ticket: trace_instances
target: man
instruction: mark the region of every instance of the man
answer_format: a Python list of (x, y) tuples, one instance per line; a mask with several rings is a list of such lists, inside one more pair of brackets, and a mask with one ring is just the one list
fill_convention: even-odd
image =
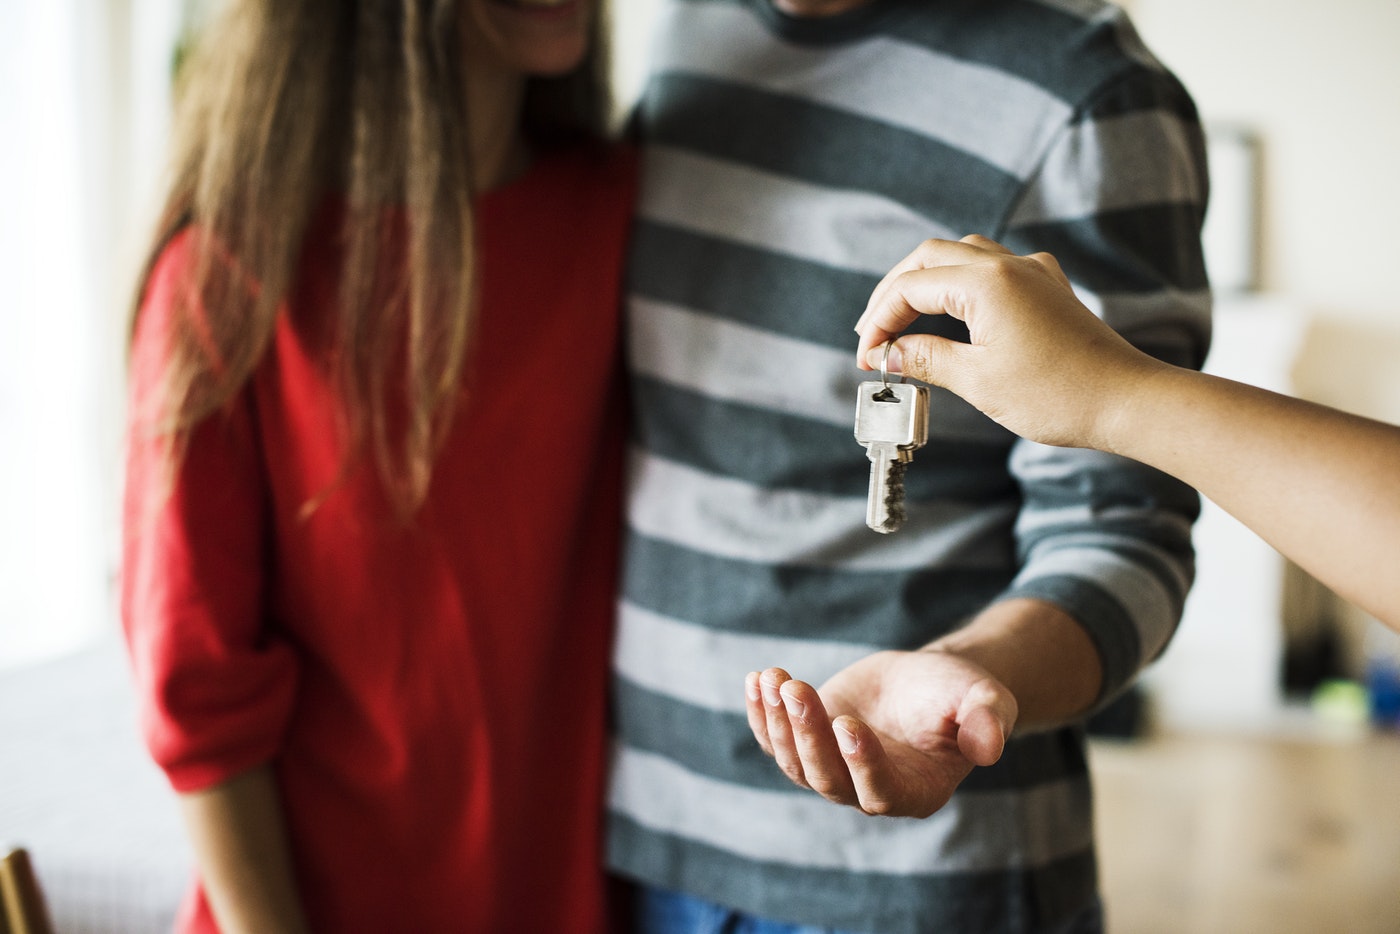
[[(674, 0), (663, 15), (652, 75), (637, 117), (647, 150), (630, 274), (628, 326), (636, 426), (616, 667), (617, 749), (610, 800), (609, 857), (615, 871), (640, 883), (639, 925), (644, 931), (703, 930), (696, 918), (781, 932), (800, 924), (853, 932), (1098, 930), (1101, 926), (1082, 731), (1062, 725), (1115, 695), (1169, 640), (1192, 576), (1189, 528), (1199, 503), (1189, 489), (1131, 461), (1020, 441), (953, 395), (934, 389), (929, 440), (906, 473), (908, 522), (888, 537), (864, 527), (868, 461), (852, 436), (856, 384), (851, 327), (881, 276), (921, 240), (984, 232), (1019, 252), (1053, 251), (1085, 301), (1138, 346), (1171, 363), (1199, 368), (1207, 348), (1209, 301), (1198, 238), (1207, 194), (1202, 137), (1190, 96), (1143, 48), (1120, 13), (1094, 0)], [(871, 817), (796, 788), (752, 740), (742, 692), (744, 673), (783, 663), (818, 684), (827, 677), (852, 705), (879, 703), (861, 692), (884, 678), (865, 669), (922, 646), (916, 675), (941, 684), (948, 741), (933, 769), (939, 794), (912, 804), (898, 790), (866, 811), (933, 815), (921, 821)], [(958, 338), (961, 324), (938, 316), (915, 327)], [(750, 695), (781, 704), (777, 684), (749, 682)]]

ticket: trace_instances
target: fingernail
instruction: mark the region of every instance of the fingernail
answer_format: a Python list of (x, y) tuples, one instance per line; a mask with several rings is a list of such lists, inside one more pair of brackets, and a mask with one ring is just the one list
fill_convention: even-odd
[(746, 695), (750, 701), (755, 701), (759, 700), (760, 696), (758, 677), (758, 673), (750, 673), (745, 680), (745, 685)]
[(795, 697), (788, 694), (781, 694), (783, 701), (790, 716), (799, 718), (803, 718), (805, 714), (805, 705)]
[(778, 707), (781, 703), (781, 697), (778, 688), (766, 682), (760, 682), (763, 700), (771, 707)]
[(858, 744), (856, 736), (842, 725), (836, 724), (834, 727), (834, 732), (841, 752), (847, 754), (853, 753), (858, 749)]

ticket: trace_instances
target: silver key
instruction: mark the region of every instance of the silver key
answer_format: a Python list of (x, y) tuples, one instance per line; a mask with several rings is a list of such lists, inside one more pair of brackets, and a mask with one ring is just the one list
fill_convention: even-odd
[(856, 412), (855, 439), (866, 447), (871, 466), (867, 511), (867, 525), (876, 532), (886, 533), (895, 532), (905, 521), (903, 474), (915, 451), (927, 442), (929, 393), (926, 387), (905, 383), (889, 383), (883, 380), (863, 382), (859, 388)]

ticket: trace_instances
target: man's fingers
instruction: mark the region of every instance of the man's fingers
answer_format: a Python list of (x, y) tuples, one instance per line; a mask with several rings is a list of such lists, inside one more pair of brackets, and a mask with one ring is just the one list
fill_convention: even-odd
[(1001, 684), (987, 680), (979, 682), (968, 691), (958, 712), (958, 730), (957, 739), (960, 752), (974, 765), (985, 766), (994, 764), (1003, 753), (1006, 741), (1014, 728), (1018, 712), (1015, 698)]
[(781, 685), (780, 692), (792, 731), (797, 753), (801, 761), (804, 778), (808, 786), (829, 800), (846, 805), (855, 805), (857, 800), (853, 784), (824, 705), (816, 689), (802, 681), (790, 680)]
[(980, 708), (969, 714), (968, 718), (960, 724), (957, 738), (960, 751), (968, 761), (978, 766), (989, 766), (998, 761), (1005, 747), (1006, 734), (1003, 730), (1001, 724), (990, 711)]
[(746, 713), (749, 726), (757, 742), (767, 755), (773, 756), (773, 749), (768, 736), (766, 711), (763, 703), (758, 672), (750, 672), (745, 679)]
[(904, 814), (904, 803), (901, 799), (894, 768), (878, 737), (865, 723), (852, 716), (840, 716), (833, 723), (833, 730), (843, 757), (852, 779), (859, 808), (867, 813), (878, 815)]
[(768, 668), (758, 677), (762, 706), (766, 720), (767, 734), (771, 748), (771, 754), (784, 773), (796, 784), (802, 787), (809, 787), (794, 739), (792, 729), (780, 691), (783, 684), (791, 680), (789, 675), (781, 668)]

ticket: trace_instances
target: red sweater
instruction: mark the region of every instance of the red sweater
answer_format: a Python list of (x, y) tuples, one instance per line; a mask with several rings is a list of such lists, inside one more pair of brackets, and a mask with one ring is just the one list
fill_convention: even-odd
[[(307, 519), (301, 507), (333, 482), (341, 466), (332, 379), (298, 324), (329, 311), (340, 263), (327, 237), (312, 238), (266, 356), (231, 410), (199, 426), (171, 490), (148, 434), (132, 430), (127, 476), (122, 611), (150, 751), (179, 792), (203, 789), (263, 763), (273, 764), (287, 813), (298, 885), (314, 930), (328, 932), (592, 932), (604, 927), (600, 831), (605, 739), (605, 698), (615, 581), (622, 435), (617, 353), (620, 268), (632, 201), (632, 160), (575, 154), (544, 159), (524, 178), (479, 200), (480, 309), (462, 406), (436, 467), (427, 503), (407, 528), (392, 519), (375, 469), (359, 466)], [(174, 295), (193, 260), (184, 234), (167, 247), (150, 281), (136, 333), (131, 372), (133, 427), (151, 408)], [(216, 930), (197, 883), (182, 913), (182, 931)]]

